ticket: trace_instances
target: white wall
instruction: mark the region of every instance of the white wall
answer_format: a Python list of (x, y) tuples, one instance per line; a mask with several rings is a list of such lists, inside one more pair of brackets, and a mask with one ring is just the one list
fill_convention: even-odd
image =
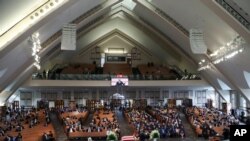
[[(43, 99), (47, 99), (45, 98), (48, 97), (47, 100), (64, 100), (64, 103), (66, 107), (68, 106), (70, 100), (76, 100), (77, 104), (82, 105), (86, 105), (86, 100), (89, 99), (109, 99), (110, 95), (116, 93), (116, 89), (115, 89), (111, 87), (107, 87), (103, 88), (90, 88), (83, 90), (75, 89), (59, 89), (59, 88), (51, 90), (52, 89), (46, 91), (46, 89), (34, 90), (27, 90), (27, 91), (32, 93), (32, 98), (30, 103), (24, 105), (29, 106), (37, 106), (37, 101), (42, 99), (42, 94), (40, 93), (43, 93)], [(167, 100), (168, 99), (178, 98), (176, 99), (188, 98), (193, 99), (193, 105), (199, 106), (203, 106), (198, 104), (197, 103), (197, 98), (195, 95), (195, 91), (198, 89), (182, 88), (168, 88), (164, 87), (160, 88), (159, 87), (155, 88), (150, 88), (146, 87), (148, 88), (136, 88), (130, 89), (124, 88), (123, 93), (125, 97), (125, 98), (134, 99), (147, 99), (148, 103), (148, 105), (153, 104), (159, 105), (159, 100), (164, 100), (163, 105), (166, 104)], [(20, 100), (20, 94), (16, 96), (16, 98), (11, 101), (10, 102), (14, 102), (12, 101), (16, 100), (20, 101), (20, 107), (25, 101)], [(205, 94), (212, 96), (215, 92), (211, 90), (212, 91), (207, 91), (207, 93)], [(63, 96), (64, 94), (68, 94), (69, 96), (67, 97)], [(204, 90), (202, 88), (198, 90)], [(49, 95), (53, 95), (53, 97), (51, 96)], [(209, 97), (207, 96), (207, 98), (211, 98)], [(16, 92), (19, 93), (19, 91)]]

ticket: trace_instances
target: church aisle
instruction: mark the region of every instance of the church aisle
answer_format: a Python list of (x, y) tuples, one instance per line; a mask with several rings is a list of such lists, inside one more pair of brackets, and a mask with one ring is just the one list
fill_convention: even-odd
[(51, 111), (50, 116), (51, 122), (54, 127), (56, 136), (56, 141), (68, 141), (68, 139), (63, 129), (64, 129), (62, 124), (61, 123), (58, 119), (56, 113), (52, 112)]
[(121, 135), (122, 136), (132, 135), (133, 133), (132, 129), (129, 125), (128, 121), (127, 120), (123, 114), (123, 112), (119, 110), (117, 110), (115, 111), (118, 123), (120, 125)]

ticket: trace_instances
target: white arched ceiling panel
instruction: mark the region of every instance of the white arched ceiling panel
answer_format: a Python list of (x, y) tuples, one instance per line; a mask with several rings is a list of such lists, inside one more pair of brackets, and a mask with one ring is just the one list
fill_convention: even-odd
[(3, 68), (5, 69), (0, 69), (0, 78), (6, 73), (7, 69), (8, 68)]
[(120, 48), (124, 49), (123, 53), (129, 53), (130, 50), (134, 47), (136, 46), (132, 44), (125, 39), (119, 35), (114, 35), (112, 36), (99, 44), (96, 46), (100, 47), (101, 52), (110, 53), (108, 52), (109, 48)]
[(240, 88), (247, 88), (248, 86), (246, 82), (244, 80), (244, 76), (242, 72), (242, 69), (240, 67), (229, 62), (223, 62), (225, 63), (221, 63), (218, 65), (217, 66), (223, 73), (225, 76), (229, 78), (229, 82), (230, 81), (236, 85)]
[(70, 7), (57, 15), (44, 24), (38, 31), (40, 34), (40, 39), (42, 42), (55, 33), (60, 30), (61, 30), (64, 25), (67, 24), (75, 19), (92, 8), (99, 4), (100, 4), (106, 0), (97, 0), (99, 1), (93, 0), (77, 0), (79, 1), (75, 1), (75, 3)]
[[(79, 39), (78, 38), (77, 45), (77, 49), (78, 51), (83, 49), (90, 44), (101, 38), (107, 34), (114, 30), (118, 30), (122, 32), (136, 41), (142, 45), (153, 54), (158, 57), (162, 59), (161, 60), (178, 62), (176, 57), (175, 54), (170, 54), (167, 52), (159, 45), (152, 39), (146, 35), (139, 29), (130, 23), (125, 21), (118, 17), (113, 19), (112, 19), (94, 28), (94, 29), (87, 33)], [(61, 59), (70, 58), (72, 54), (69, 52), (64, 51), (60, 56)], [(177, 56), (178, 57), (178, 53)]]
[(204, 70), (200, 73), (204, 74), (202, 75), (205, 76), (206, 79), (210, 79), (208, 81), (213, 84), (213, 86), (219, 89), (221, 89), (221, 86), (219, 82), (218, 83), (218, 79), (222, 81), (227, 84), (230, 88), (235, 89), (233, 85), (221, 74), (216, 71), (215, 68), (211, 67), (212, 68)]
[(179, 60), (179, 56), (174, 53), (168, 52), (165, 51), (162, 46), (155, 42), (150, 36), (151, 35), (147, 35), (142, 31), (144, 30), (139, 29), (135, 26), (129, 23), (122, 20), (119, 20), (118, 23), (118, 29), (120, 30), (141, 44), (145, 47), (155, 55), (159, 56), (158, 57), (163, 59), (164, 61), (175, 62), (177, 63), (176, 59), (177, 60)]
[(244, 76), (249, 88), (250, 88), (250, 73), (246, 71), (243, 71)]
[(0, 35), (5, 32), (14, 25), (36, 9), (43, 4), (47, 2), (47, 0), (23, 0), (19, 1), (13, 0), (1, 0), (0, 3), (0, 17), (1, 21), (0, 28)]
[(250, 54), (249, 49), (250, 51), (249, 47), (246, 47), (242, 53), (240, 53), (229, 59), (216, 65), (221, 72), (227, 77), (228, 77), (229, 81), (230, 81), (236, 85), (240, 88), (244, 89), (249, 88), (249, 85), (246, 83), (245, 78), (243, 72), (244, 71), (250, 71), (250, 66), (249, 61), (250, 59), (249, 52)]
[(0, 61), (0, 65), (6, 68), (8, 68), (8, 71), (1, 77), (0, 82), (1, 87), (3, 83), (14, 75), (13, 73), (17, 71), (18, 69), (22, 68), (22, 65), (31, 58), (32, 45), (30, 44), (29, 44), (28, 40), (25, 40), (15, 48), (13, 49), (4, 56)]
[(145, 7), (144, 7), (140, 5), (135, 7), (134, 12), (139, 15), (145, 20), (152, 25), (166, 36), (170, 38), (172, 40), (179, 46), (187, 52), (187, 53), (192, 54), (191, 50), (189, 46), (189, 38), (180, 32), (174, 27), (165, 23), (167, 22), (165, 21), (160, 17), (158, 16), (154, 13), (154, 10), (150, 10), (146, 9), (145, 11)]
[(226, 83), (219, 79), (217, 79), (218, 82), (222, 90), (232, 90)]
[[(187, 30), (191, 29), (192, 28), (199, 28), (203, 29), (205, 36), (205, 42), (209, 48), (211, 50), (215, 50), (229, 41), (231, 41), (237, 34), (227, 23), (222, 20), (212, 11), (207, 7), (199, 0), (190, 0), (186, 1), (180, 0), (153, 0), (150, 2), (154, 5), (158, 7), (175, 20), (180, 24)], [(155, 23), (156, 21), (151, 21)]]

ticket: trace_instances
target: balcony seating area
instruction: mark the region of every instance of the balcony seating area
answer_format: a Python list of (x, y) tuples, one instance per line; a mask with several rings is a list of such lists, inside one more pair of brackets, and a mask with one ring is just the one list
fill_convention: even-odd
[(103, 67), (96, 67), (96, 64), (78, 64), (72, 65), (64, 64), (66, 65), (61, 64), (61, 65), (57, 64), (47, 72), (46, 71), (34, 73), (32, 76), (32, 79), (38, 79), (61, 80), (109, 80), (113, 77), (115, 77), (120, 74), (125, 75), (130, 79), (128, 80), (201, 80), (199, 74), (193, 73), (183, 72), (179, 72), (182, 70), (177, 67), (165, 66), (159, 65), (155, 65), (152, 63), (144, 64), (140, 64), (132, 68), (129, 64), (123, 63), (105, 63)]
[(147, 63), (149, 64), (144, 64), (138, 65), (138, 68), (140, 72), (141, 73), (143, 78), (142, 79), (150, 80), (154, 80), (169, 79), (175, 79), (178, 77), (173, 73), (172, 73), (170, 69), (167, 67), (162, 66), (158, 65), (154, 65), (153, 63)]
[(119, 74), (128, 75), (132, 75), (132, 68), (128, 65), (130, 64), (122, 63), (123, 64), (119, 63), (121, 64), (117, 63), (105, 63), (103, 69), (103, 74), (115, 74), (115, 75)]
[(94, 73), (96, 68), (95, 64), (78, 64), (74, 65), (70, 65), (68, 66), (63, 68), (61, 72), (61, 74), (90, 74)]

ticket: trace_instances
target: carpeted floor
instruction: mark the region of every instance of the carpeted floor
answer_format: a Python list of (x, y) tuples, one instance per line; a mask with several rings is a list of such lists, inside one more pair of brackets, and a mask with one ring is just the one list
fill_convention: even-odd
[(122, 136), (132, 135), (133, 133), (133, 132), (131, 128), (128, 123), (128, 122), (121, 111), (117, 110), (116, 109), (116, 113), (118, 124), (120, 125), (121, 135)]
[(53, 113), (50, 113), (51, 122), (55, 130), (56, 137), (56, 141), (66, 141), (68, 140), (66, 135), (64, 131), (63, 124), (62, 126), (61, 121), (59, 121), (55, 113), (51, 112)]

